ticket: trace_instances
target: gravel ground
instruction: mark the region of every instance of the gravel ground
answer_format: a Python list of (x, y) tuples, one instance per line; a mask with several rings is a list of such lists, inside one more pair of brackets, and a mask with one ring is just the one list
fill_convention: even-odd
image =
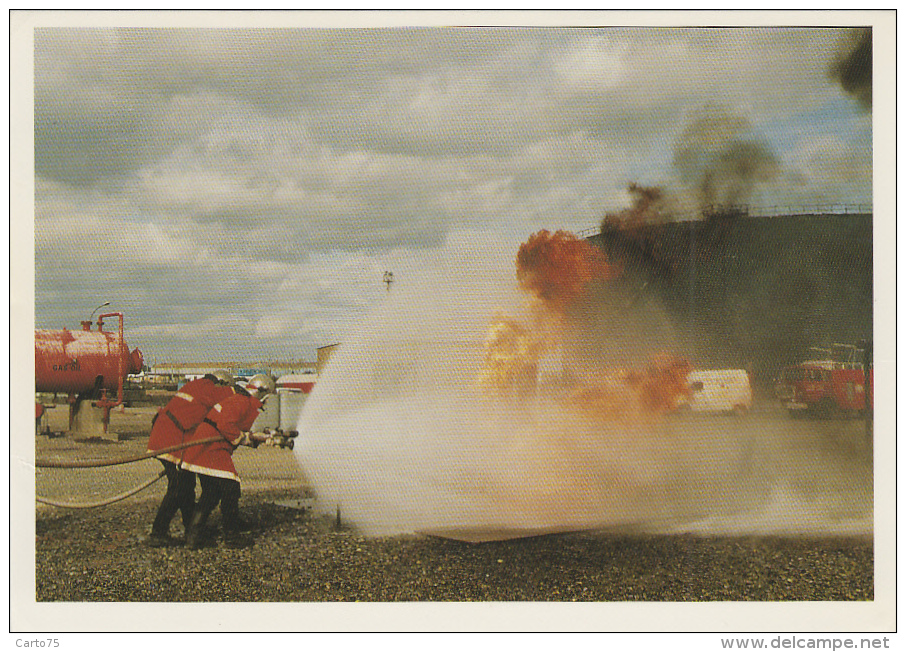
[[(681, 535), (633, 535), (596, 532), (557, 534), (478, 544), (418, 535), (371, 538), (335, 524), (335, 516), (281, 505), (305, 494), (306, 481), (289, 451), (261, 448), (236, 455), (243, 481), (242, 514), (255, 525), (244, 548), (228, 548), (217, 535), (201, 550), (150, 548), (145, 541), (164, 487), (162, 482), (126, 501), (98, 509), (72, 510), (38, 505), (36, 512), (36, 598), (38, 602), (341, 601), (873, 601), (874, 554), (870, 537), (712, 537)], [(161, 468), (154, 460), (98, 471), (38, 470), (37, 493), (81, 501), (113, 495), (137, 484)], [(121, 457), (144, 451), (151, 411), (133, 410), (113, 415), (112, 425), (123, 435), (119, 442), (81, 442), (68, 438), (37, 437), (37, 457), (78, 458)], [(175, 518), (172, 531), (181, 538), (181, 526)], [(218, 524), (219, 512), (214, 512), (212, 527)]]
[(285, 496), (263, 492), (242, 499), (243, 513), (256, 523), (247, 547), (233, 550), (213, 535), (209, 546), (193, 552), (180, 546), (163, 549), (150, 548), (144, 543), (157, 503), (146, 501), (87, 511), (44, 510), (36, 522), (36, 584), (38, 601), (279, 601), (684, 601), (873, 600), (873, 554), (871, 542), (863, 539), (705, 538), (687, 536), (631, 536), (596, 533), (560, 534), (477, 544), (413, 535), (369, 539), (337, 526), (333, 517), (278, 505), (275, 501)]

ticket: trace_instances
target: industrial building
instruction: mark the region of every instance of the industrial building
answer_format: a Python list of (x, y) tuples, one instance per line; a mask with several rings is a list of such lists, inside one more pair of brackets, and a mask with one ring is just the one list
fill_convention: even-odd
[(588, 238), (625, 269), (621, 280), (629, 294), (642, 302), (654, 296), (685, 335), (699, 366), (748, 369), (755, 383), (765, 388), (782, 368), (812, 357), (811, 348), (840, 343), (853, 345), (873, 339), (873, 217), (869, 206), (859, 206), (859, 212), (820, 212), (756, 217), (743, 210), (714, 214), (698, 220), (658, 222), (652, 220), (623, 225), (606, 221), (600, 232)]
[(245, 362), (229, 361), (212, 362), (208, 361), (179, 363), (171, 362), (157, 363), (148, 367), (145, 375), (165, 377), (173, 381), (180, 378), (201, 376), (219, 369), (230, 371), (235, 377), (248, 377), (258, 373), (262, 373), (276, 377), (292, 374), (314, 373), (317, 368), (317, 363), (300, 360), (289, 360), (287, 361), (249, 361)]

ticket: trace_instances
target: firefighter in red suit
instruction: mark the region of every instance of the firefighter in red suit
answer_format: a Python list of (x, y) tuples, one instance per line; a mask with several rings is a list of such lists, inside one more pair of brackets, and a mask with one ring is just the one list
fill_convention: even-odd
[(213, 407), (188, 441), (200, 440), (220, 435), (221, 440), (187, 449), (182, 466), (198, 475), (202, 486), (202, 492), (186, 536), (186, 545), (190, 548), (197, 548), (202, 544), (203, 530), (209, 515), (220, 503), (222, 519), (221, 525), (228, 544), (242, 542), (238, 535), (243, 525), (239, 515), (240, 480), (232, 459), (233, 451), (240, 445), (256, 446), (249, 431), (263, 406), (264, 399), (275, 392), (275, 384), (272, 378), (263, 374), (252, 376), (245, 388), (237, 388), (236, 393)]
[[(186, 383), (154, 418), (148, 444), (148, 451), (156, 451), (184, 443), (195, 430), (213, 406), (234, 393), (232, 375), (223, 369)], [(164, 466), (168, 483), (167, 490), (153, 523), (149, 544), (155, 547), (170, 545), (169, 526), (176, 512), (180, 511), (184, 527), (188, 530), (195, 504), (195, 474), (180, 467), (186, 449), (182, 449), (156, 456)]]

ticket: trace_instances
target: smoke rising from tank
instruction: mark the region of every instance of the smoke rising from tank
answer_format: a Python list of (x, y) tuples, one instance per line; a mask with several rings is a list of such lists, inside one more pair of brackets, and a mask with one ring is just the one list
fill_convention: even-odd
[(631, 231), (642, 226), (660, 224), (673, 221), (706, 218), (712, 215), (737, 213), (750, 199), (759, 186), (775, 180), (781, 173), (781, 164), (767, 144), (749, 134), (751, 126), (748, 120), (722, 107), (705, 106), (691, 119), (674, 143), (672, 164), (677, 176), (676, 183), (649, 187), (632, 181), (627, 188), (631, 203), (628, 208), (607, 213), (602, 220), (602, 227)]
[[(826, 493), (826, 484), (842, 478), (833, 459), (801, 453), (781, 423), (765, 428), (724, 418), (670, 418), (659, 402), (686, 371), (679, 360), (655, 355), (675, 344), (670, 325), (651, 301), (638, 302), (611, 282), (613, 270), (604, 259), (585, 258), (587, 243), (559, 235), (560, 241), (592, 271), (578, 287), (565, 278), (569, 300), (549, 283), (550, 262), (564, 253), (536, 250), (521, 257), (534, 272), (513, 273), (515, 244), (456, 241), (418, 275), (401, 275), (384, 302), (333, 355), (303, 412), (296, 454), (325, 511), (339, 506), (343, 519), (369, 535), (422, 532), (452, 535), (468, 531), (473, 541), (584, 528), (667, 531), (870, 531), (870, 503), (858, 482), (843, 483), (844, 490)], [(520, 386), (517, 373), (499, 375), (511, 391), (489, 392), (480, 380), (497, 341), (506, 343), (500, 353), (531, 357), (536, 387)], [(539, 349), (517, 345), (540, 329), (545, 333)], [(555, 236), (535, 234), (536, 242), (547, 246)], [(502, 323), (514, 328), (503, 336), (494, 329)], [(779, 442), (788, 442), (777, 464)], [(747, 529), (746, 515), (758, 515)], [(807, 475), (794, 469), (800, 460)], [(831, 506), (814, 502), (817, 494)]]
[(839, 84), (849, 94), (856, 98), (864, 110), (872, 110), (872, 66), (873, 60), (871, 28), (858, 28), (850, 31), (841, 44), (841, 48), (829, 70), (830, 77)]
[(730, 209), (746, 202), (757, 184), (773, 180), (779, 174), (779, 162), (767, 145), (744, 135), (750, 126), (747, 120), (724, 110), (714, 107), (708, 107), (686, 127), (674, 147), (673, 165), (679, 173), (681, 179), (692, 192), (698, 208), (704, 214)]

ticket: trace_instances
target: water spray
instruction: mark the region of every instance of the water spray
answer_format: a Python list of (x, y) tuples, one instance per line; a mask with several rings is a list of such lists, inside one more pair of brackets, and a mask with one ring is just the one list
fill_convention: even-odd
[[(342, 520), (366, 534), (443, 533), (479, 541), (534, 533), (602, 528), (662, 532), (687, 527), (711, 532), (802, 531), (802, 513), (816, 513), (811, 530), (862, 531), (870, 527), (870, 485), (864, 495), (858, 467), (842, 474), (834, 458), (818, 463), (803, 449), (774, 449), (770, 446), (798, 446), (803, 437), (784, 422), (764, 424), (754, 420), (672, 416), (688, 367), (681, 356), (652, 357), (671, 343), (671, 326), (652, 292), (645, 301), (626, 302), (625, 288), (617, 289), (617, 269), (569, 236), (549, 234), (532, 239), (533, 245), (562, 244), (562, 250), (532, 249), (522, 260), (533, 264), (514, 276), (512, 255), (498, 243), (467, 241), (451, 243), (441, 257), (406, 275), (420, 282), (399, 284), (333, 355), (300, 417), (299, 429), (307, 434), (294, 451), (321, 504), (343, 506)], [(810, 488), (816, 477), (826, 481), (832, 501)], [(481, 378), (502, 382), (503, 392), (488, 391)], [(493, 329), (508, 320), (520, 327), (504, 334)], [(562, 361), (550, 374), (544, 365), (555, 353)], [(535, 367), (536, 382), (513, 392)], [(845, 491), (834, 490), (834, 474), (858, 481), (840, 481)], [(846, 506), (838, 523), (833, 499)], [(796, 460), (809, 465), (803, 472), (793, 466)], [(563, 270), (564, 260), (581, 273)]]

